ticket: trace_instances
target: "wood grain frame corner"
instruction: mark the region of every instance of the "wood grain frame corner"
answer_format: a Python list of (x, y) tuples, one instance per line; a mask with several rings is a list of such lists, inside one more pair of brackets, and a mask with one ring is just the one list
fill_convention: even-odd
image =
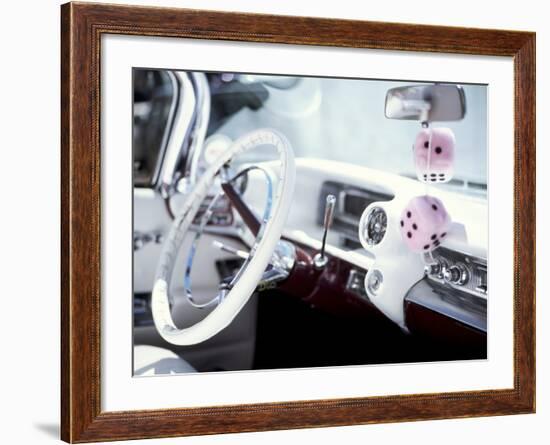
[[(532, 413), (535, 409), (535, 33), (311, 18), (83, 3), (70, 3), (61, 6), (61, 151), (61, 438), (68, 442), (83, 442), (345, 425), (447, 418)], [(102, 412), (100, 398), (100, 199), (100, 62), (102, 34), (120, 34), (345, 47), (505, 56), (513, 57), (515, 74), (515, 114), (514, 269), (514, 389), (501, 390), (242, 405), (219, 407), (120, 412)]]

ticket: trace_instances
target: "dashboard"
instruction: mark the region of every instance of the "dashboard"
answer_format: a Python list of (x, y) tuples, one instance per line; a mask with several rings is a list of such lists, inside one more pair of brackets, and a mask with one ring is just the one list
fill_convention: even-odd
[[(421, 308), (441, 315), (463, 325), (482, 332), (486, 332), (487, 306), (487, 230), (479, 222), (487, 220), (487, 207), (485, 199), (442, 190), (433, 190), (434, 195), (444, 201), (453, 221), (449, 235), (428, 261), (407, 250), (403, 244), (396, 226), (397, 216), (410, 197), (427, 193), (425, 186), (409, 178), (349, 164), (301, 157), (297, 160), (296, 193), (283, 235), (287, 239), (312, 250), (320, 248), (323, 235), (323, 215), (326, 196), (332, 193), (337, 199), (332, 225), (327, 237), (327, 253), (348, 265), (341, 270), (342, 290), (372, 304), (406, 331), (411, 323), (407, 318), (407, 308)], [(261, 194), (255, 193), (255, 177), (250, 177), (244, 200), (260, 209)], [(365, 248), (360, 241), (360, 231), (369, 241)], [(362, 213), (368, 213), (365, 226), (361, 226)]]
[[(433, 259), (429, 262), (422, 261), (420, 254), (413, 254), (404, 247), (395, 223), (397, 216), (409, 198), (426, 192), (424, 186), (409, 178), (349, 164), (309, 158), (298, 158), (294, 200), (282, 236), (312, 254), (320, 249), (323, 236), (324, 208), (327, 194), (335, 195), (336, 199), (332, 225), (328, 233), (326, 251), (331, 260), (326, 275), (319, 279), (326, 291), (321, 298), (316, 288), (311, 290), (311, 303), (331, 310), (378, 310), (406, 331), (412, 330), (419, 311), (435, 314), (481, 333), (486, 332), (487, 318), (487, 229), (478, 222), (487, 220), (487, 204), (485, 199), (437, 190), (437, 196), (444, 201), (453, 220), (453, 228), (441, 246), (433, 252)], [(251, 243), (227, 201), (221, 199), (205, 231)], [(260, 215), (265, 204), (265, 180), (252, 170), (241, 187), (244, 201)], [(275, 170), (276, 165), (267, 161), (262, 167)], [(365, 212), (367, 221), (362, 227), (361, 218)], [(361, 242), (361, 237), (369, 240), (365, 248)], [(205, 210), (206, 202), (200, 209)]]
[[(487, 277), (487, 194), (472, 194), (464, 179), (455, 179), (445, 187), (433, 188), (407, 176), (401, 155), (399, 165), (391, 165), (390, 147), (398, 145), (406, 151), (407, 145), (356, 137), (355, 132), (346, 132), (356, 145), (352, 150), (346, 138), (327, 138), (325, 132), (294, 131), (292, 126), (296, 119), (274, 120), (267, 105), (264, 115), (287, 135), (295, 147), (303, 147), (296, 154), (325, 156), (296, 158), (296, 185), (291, 208), (282, 236), (300, 252), (289, 276), (271, 287), (256, 285), (257, 294), (272, 292), (276, 294), (270, 301), (291, 300), (305, 307), (323, 309), (321, 316), (345, 314), (345, 320), (354, 318), (362, 328), (381, 320), (404, 338), (408, 337), (401, 332), (426, 335), (433, 339), (448, 338), (445, 344), (470, 345), (475, 357), (483, 357), (486, 346), (488, 286)], [(166, 74), (139, 70), (135, 76), (134, 119), (134, 322), (144, 336), (153, 330), (150, 306), (153, 275), (167, 231), (196, 178), (249, 126), (262, 127), (258, 111), (269, 97), (263, 85), (246, 86), (244, 95), (239, 82), (224, 83), (214, 75), (176, 73)], [(208, 301), (225, 279), (237, 273), (243, 257), (237, 254), (254, 245), (254, 237), (244, 225), (226, 195), (212, 201), (214, 194), (201, 204), (190, 231), (205, 228), (193, 278), (193, 292), (198, 302)], [(429, 258), (408, 250), (397, 227), (399, 214), (410, 198), (429, 193), (444, 202), (453, 222), (447, 236)], [(220, 350), (243, 343), (251, 354), (258, 313), (256, 303), (270, 299), (256, 295), (243, 313), (245, 327), (227, 333), (212, 343), (210, 356), (221, 357)], [(266, 205), (265, 178), (257, 171), (252, 171), (233, 184), (243, 195), (244, 202), (261, 216)], [(180, 326), (194, 325), (205, 314), (190, 305), (180, 279), (174, 283), (173, 317)], [(236, 173), (241, 165), (254, 164), (277, 173), (278, 166), (265, 151), (258, 157), (246, 157), (227, 166), (227, 172)], [(186, 265), (184, 254), (194, 248), (190, 232), (176, 262), (175, 276), (183, 276)], [(331, 194), (336, 200), (330, 231), (325, 232), (327, 198)], [(321, 267), (314, 261), (326, 239), (326, 263)], [(177, 100), (186, 105), (181, 114), (175, 114)], [(227, 361), (235, 359), (234, 350), (226, 349)], [(335, 141), (346, 147), (345, 154), (335, 146)], [(225, 107), (235, 102), (235, 97), (241, 98), (236, 107)], [(190, 113), (195, 102), (200, 113)], [(310, 139), (313, 132), (322, 140)], [(148, 150), (153, 144), (158, 150)]]
[[(428, 284), (413, 288), (407, 295), (406, 300), (407, 304), (414, 303), (441, 314), (479, 330), (486, 331), (487, 264), (486, 259), (448, 248), (442, 247), (433, 252), (433, 262), (425, 267), (425, 278)], [(350, 249), (361, 249), (361, 244), (359, 239), (360, 221), (364, 209), (375, 203), (391, 201), (395, 196), (391, 194), (376, 192), (348, 184), (331, 181), (327, 181), (322, 184), (317, 207), (317, 225), (323, 227), (325, 198), (329, 193), (338, 197), (331, 228), (339, 237), (338, 243), (340, 247)], [(387, 215), (374, 206), (368, 217), (364, 236), (372, 245), (382, 242), (388, 224)], [(346, 284), (346, 290), (362, 298), (368, 298), (364, 283), (367, 271), (351, 267)], [(420, 288), (426, 292), (419, 292)]]

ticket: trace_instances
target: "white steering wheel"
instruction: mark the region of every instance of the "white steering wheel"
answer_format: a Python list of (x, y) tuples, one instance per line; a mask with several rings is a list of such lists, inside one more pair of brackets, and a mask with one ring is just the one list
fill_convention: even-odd
[[(217, 160), (213, 162), (184, 201), (179, 214), (174, 220), (161, 252), (152, 295), (152, 312), (155, 325), (160, 335), (170, 343), (178, 345), (189, 345), (196, 344), (208, 339), (229, 325), (250, 298), (269, 263), (283, 229), (291, 204), (295, 179), (295, 167), (293, 151), (289, 142), (281, 133), (271, 129), (261, 129), (249, 133), (236, 140)], [(178, 252), (187, 232), (191, 225), (216, 176), (229, 161), (239, 154), (261, 146), (270, 146), (276, 148), (280, 161), (280, 172), (272, 202), (262, 222), (257, 236), (248, 256), (229, 288), (219, 297), (220, 304), (201, 321), (190, 327), (180, 330), (173, 321), (170, 309), (170, 298), (169, 293), (171, 278)]]

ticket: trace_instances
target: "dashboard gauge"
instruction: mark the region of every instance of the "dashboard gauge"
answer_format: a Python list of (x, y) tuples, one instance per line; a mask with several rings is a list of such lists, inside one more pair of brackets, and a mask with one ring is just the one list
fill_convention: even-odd
[(374, 246), (379, 244), (383, 239), (387, 229), (387, 213), (380, 207), (373, 207), (366, 212), (361, 219), (359, 230), (359, 235), (362, 242), (369, 246)]
[(228, 136), (221, 134), (215, 134), (207, 138), (204, 145), (204, 152), (203, 157), (204, 161), (207, 165), (211, 165), (218, 157), (230, 147), (233, 141)]

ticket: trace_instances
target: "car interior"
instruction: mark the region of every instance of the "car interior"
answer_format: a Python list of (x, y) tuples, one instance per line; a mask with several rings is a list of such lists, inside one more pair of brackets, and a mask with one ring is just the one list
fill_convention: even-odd
[[(135, 377), (206, 372), (368, 365), (463, 360), (487, 359), (487, 257), (486, 86), (430, 82), (308, 77), (242, 73), (200, 72), (137, 68), (133, 69), (133, 332)], [(451, 129), (456, 140), (452, 169), (441, 173), (419, 172), (416, 144), (442, 151), (435, 138), (445, 136), (443, 127)], [(411, 243), (427, 224), (442, 224), (436, 235), (416, 252)], [(437, 219), (428, 219), (422, 206), (427, 198)]]

